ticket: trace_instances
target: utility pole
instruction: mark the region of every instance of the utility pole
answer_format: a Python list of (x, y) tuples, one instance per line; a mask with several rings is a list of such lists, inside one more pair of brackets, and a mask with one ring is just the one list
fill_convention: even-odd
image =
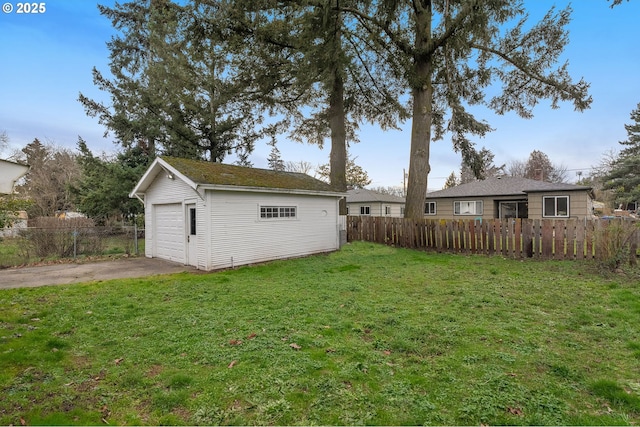
[(407, 169), (403, 168), (403, 197), (406, 197), (406, 181), (407, 175), (406, 170)]

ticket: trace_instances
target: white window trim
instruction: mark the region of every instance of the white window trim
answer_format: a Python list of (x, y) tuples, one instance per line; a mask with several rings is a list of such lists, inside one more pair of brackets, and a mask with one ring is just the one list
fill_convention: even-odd
[[(360, 206), (360, 215), (366, 216), (370, 216), (371, 214), (371, 206)], [(366, 213), (362, 213), (367, 210), (367, 208), (369, 212), (368, 213), (364, 212)]]
[[(567, 195), (563, 195), (561, 196), (543, 196), (542, 203), (542, 213), (544, 218), (568, 218), (570, 215), (570, 197)], [(567, 207), (567, 211), (565, 215), (557, 215), (558, 210), (558, 206), (557, 202), (559, 198), (566, 199)], [(546, 205), (546, 199), (555, 199), (554, 208), (554, 215), (546, 215), (545, 209)]]
[[(457, 200), (453, 202), (453, 209), (454, 215), (459, 216), (474, 216), (483, 215), (483, 208), (484, 208), (482, 200)], [(474, 208), (472, 212), (461, 213), (460, 204), (462, 203), (469, 204), (473, 204)], [(456, 213), (456, 204), (458, 208)], [(479, 210), (478, 208), (479, 205)]]
[[(425, 202), (424, 215), (430, 215), (432, 216), (437, 214), (437, 205), (435, 201), (427, 201)], [(427, 205), (433, 205), (433, 212), (427, 212)]]
[[(298, 205), (287, 205), (265, 204), (259, 204), (258, 207), (258, 219), (261, 221), (290, 221), (298, 219)], [(262, 210), (267, 208), (274, 209), (278, 209), (278, 216), (274, 217), (262, 217)], [(294, 209), (293, 216), (280, 216), (281, 209)]]
[(387, 216), (392, 215), (392, 207), (389, 205), (385, 205), (384, 208), (384, 215)]

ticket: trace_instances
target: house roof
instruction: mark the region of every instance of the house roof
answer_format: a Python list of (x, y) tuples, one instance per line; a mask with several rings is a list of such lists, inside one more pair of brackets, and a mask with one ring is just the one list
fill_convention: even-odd
[(528, 193), (539, 192), (562, 191), (591, 191), (591, 187), (581, 186), (563, 183), (553, 183), (518, 177), (503, 176), (501, 177), (489, 178), (485, 180), (471, 182), (442, 190), (431, 192), (426, 194), (426, 199), (440, 198), (463, 197), (513, 196), (523, 196)]
[(194, 189), (201, 187), (208, 188), (256, 190), (268, 191), (273, 190), (290, 192), (325, 193), (339, 193), (331, 185), (303, 173), (285, 172), (263, 169), (243, 167), (239, 166), (203, 161), (172, 157), (160, 157), (155, 159), (130, 195), (132, 197), (144, 193), (156, 176), (163, 170), (172, 175), (179, 177)]
[(347, 191), (347, 195), (346, 199), (347, 203), (362, 203), (371, 202), (394, 203), (405, 203), (405, 199), (401, 197), (381, 193), (366, 189), (353, 189)]

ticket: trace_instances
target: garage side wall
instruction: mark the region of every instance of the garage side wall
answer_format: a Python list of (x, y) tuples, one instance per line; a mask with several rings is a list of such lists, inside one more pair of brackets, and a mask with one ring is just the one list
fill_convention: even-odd
[[(145, 192), (145, 256), (150, 257), (157, 257), (177, 262), (186, 263), (185, 255), (185, 223), (183, 202), (188, 199), (193, 199), (196, 195), (195, 191), (180, 179), (170, 179), (161, 171)], [(157, 221), (163, 221), (163, 224), (158, 224)]]
[[(239, 265), (300, 256), (336, 250), (339, 248), (338, 229), (338, 199), (334, 197), (224, 191), (209, 191), (207, 195), (211, 222), (210, 237), (211, 259), (210, 269), (228, 268)], [(260, 206), (296, 207), (296, 218), (260, 218)]]

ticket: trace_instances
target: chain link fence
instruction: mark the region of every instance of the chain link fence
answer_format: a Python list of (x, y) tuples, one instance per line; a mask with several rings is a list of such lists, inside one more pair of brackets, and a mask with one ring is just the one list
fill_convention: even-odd
[(0, 238), (0, 268), (22, 265), (39, 262), (92, 257), (126, 255), (138, 255), (144, 252), (144, 229), (139, 229), (136, 225), (94, 226), (91, 221), (84, 218), (77, 218), (70, 220), (60, 220), (56, 218), (42, 218), (34, 222), (34, 226), (23, 227), (10, 234)]

